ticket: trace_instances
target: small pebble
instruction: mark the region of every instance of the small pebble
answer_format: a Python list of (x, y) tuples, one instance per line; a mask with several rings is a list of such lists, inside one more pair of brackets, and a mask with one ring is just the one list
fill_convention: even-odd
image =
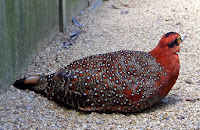
[(178, 115), (177, 118), (180, 119), (185, 119), (185, 117), (181, 115)]
[(102, 124), (103, 124), (103, 121), (100, 121), (96, 123), (97, 125)]
[(200, 79), (197, 83), (200, 85)]
[(192, 103), (197, 102), (195, 101), (200, 100), (200, 98), (192, 99), (189, 98), (185, 100), (188, 101)]
[(27, 105), (26, 110), (30, 110), (31, 108), (32, 107), (28, 106)]
[(7, 105), (6, 110), (9, 110), (9, 107)]
[(163, 118), (163, 116), (161, 115), (159, 115), (159, 119), (162, 120)]
[(88, 129), (92, 126), (85, 124), (83, 124), (83, 128), (86, 129)]
[(121, 11), (121, 14), (124, 15), (130, 13), (127, 11)]
[(101, 34), (97, 34), (100, 36), (104, 36), (104, 34), (100, 33)]
[(131, 8), (130, 5), (124, 4), (121, 5), (125, 7)]
[(165, 120), (169, 120), (171, 118), (169, 117), (165, 117)]
[(115, 5), (111, 5), (111, 8), (114, 9), (120, 9), (115, 6)]
[(63, 42), (62, 47), (63, 48), (68, 48), (74, 44), (70, 42)]
[(81, 13), (82, 15), (86, 12), (82, 10)]
[(191, 79), (187, 79), (186, 81), (185, 79), (185, 83), (189, 84), (193, 84), (193, 81)]

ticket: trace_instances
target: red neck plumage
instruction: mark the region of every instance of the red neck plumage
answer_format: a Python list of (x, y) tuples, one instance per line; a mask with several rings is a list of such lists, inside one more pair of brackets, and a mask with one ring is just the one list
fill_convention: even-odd
[(167, 73), (166, 77), (164, 78), (163, 79), (163, 80), (166, 84), (165, 89), (164, 87), (161, 93), (162, 96), (166, 96), (167, 94), (171, 89), (175, 83), (178, 77), (179, 73), (180, 64), (179, 63), (179, 58), (177, 54), (172, 52), (168, 47), (161, 47), (158, 45), (157, 47), (153, 49), (150, 53), (154, 58), (156, 58), (157, 63), (160, 63), (164, 68)]

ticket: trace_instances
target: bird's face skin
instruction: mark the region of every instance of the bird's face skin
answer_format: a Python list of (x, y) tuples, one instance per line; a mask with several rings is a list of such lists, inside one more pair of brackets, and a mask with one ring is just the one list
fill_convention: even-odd
[(172, 32), (170, 32), (164, 35), (163, 36), (160, 41), (158, 45), (163, 51), (166, 51), (171, 54), (175, 54), (180, 51), (180, 47), (179, 46), (182, 41), (181, 37), (178, 33)]

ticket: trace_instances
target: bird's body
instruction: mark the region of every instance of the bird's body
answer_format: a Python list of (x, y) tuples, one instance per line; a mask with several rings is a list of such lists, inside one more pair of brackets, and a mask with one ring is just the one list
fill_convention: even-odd
[[(171, 38), (171, 42), (168, 40), (169, 44), (178, 38), (179, 34), (175, 33), (168, 33), (160, 41), (159, 45), (151, 52), (129, 51), (128, 50), (95, 55), (84, 58), (73, 62), (63, 69), (60, 70), (53, 74), (44, 76), (30, 76), (30, 77), (18, 80), (13, 85), (22, 89), (30, 89), (42, 93), (52, 100), (59, 101), (76, 108), (86, 111), (113, 112), (134, 112), (142, 110), (152, 106), (154, 104), (164, 98), (174, 85), (179, 73), (179, 61), (178, 56), (175, 52), (170, 52), (173, 48), (176, 44), (171, 47), (167, 46), (168, 44), (163, 45), (166, 40), (162, 40)], [(167, 50), (168, 47), (171, 50)]]

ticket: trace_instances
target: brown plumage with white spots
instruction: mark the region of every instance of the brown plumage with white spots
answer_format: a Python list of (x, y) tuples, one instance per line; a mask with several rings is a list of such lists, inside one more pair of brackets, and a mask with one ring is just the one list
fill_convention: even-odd
[(179, 34), (174, 32), (169, 32), (162, 37), (157, 47), (149, 52), (132, 51), (126, 50), (102, 54), (93, 55), (73, 62), (66, 67), (50, 75), (36, 76), (32, 76), (22, 79), (17, 80), (14, 84), (15, 87), (22, 89), (30, 89), (36, 92), (42, 93), (51, 100), (63, 102), (63, 104), (69, 105), (84, 111), (114, 112), (135, 112), (143, 110), (152, 106), (166, 96), (173, 86), (178, 78), (180, 65), (178, 56), (176, 52), (179, 52), (179, 45), (181, 41), (181, 38)]

